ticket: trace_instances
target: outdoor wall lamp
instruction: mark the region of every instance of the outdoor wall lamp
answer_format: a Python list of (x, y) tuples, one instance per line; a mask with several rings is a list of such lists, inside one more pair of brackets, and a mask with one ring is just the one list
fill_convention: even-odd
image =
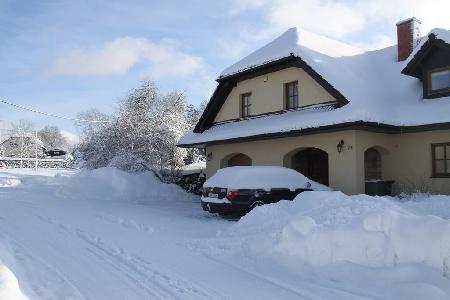
[(338, 154), (339, 153), (341, 153), (343, 149), (344, 144), (344, 140), (342, 140), (337, 144), (336, 148), (337, 147)]

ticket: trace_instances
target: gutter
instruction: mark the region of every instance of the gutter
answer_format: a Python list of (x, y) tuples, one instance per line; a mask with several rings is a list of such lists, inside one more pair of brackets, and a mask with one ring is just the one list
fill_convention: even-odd
[(347, 130), (359, 130), (378, 133), (391, 134), (400, 134), (439, 130), (446, 130), (450, 129), (450, 122), (420, 125), (406, 126), (398, 126), (381, 123), (364, 121), (360, 121), (348, 122), (311, 128), (300, 129), (283, 132), (278, 132), (261, 134), (249, 136), (217, 140), (195, 143), (181, 144), (177, 144), (177, 147), (188, 148), (203, 148), (206, 146), (224, 144), (230, 144), (243, 142), (290, 137), (316, 134), (321, 133), (333, 132)]

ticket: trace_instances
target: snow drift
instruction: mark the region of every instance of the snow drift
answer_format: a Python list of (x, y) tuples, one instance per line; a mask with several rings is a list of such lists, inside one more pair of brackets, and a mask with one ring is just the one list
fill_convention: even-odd
[(128, 201), (141, 203), (151, 201), (171, 201), (176, 200), (187, 195), (184, 190), (173, 184), (166, 184), (161, 182), (153, 173), (149, 172), (128, 173), (114, 168), (108, 167), (88, 171), (84, 170), (70, 177), (60, 177), (59, 194), (64, 197), (71, 198), (75, 197), (80, 200), (86, 199), (102, 201)]
[(22, 182), (16, 176), (4, 175), (0, 175), (0, 188), (5, 187), (11, 187), (19, 185)]
[(411, 210), (415, 213), (419, 215), (432, 215), (440, 217), (446, 219), (450, 219), (450, 197), (445, 195), (435, 195), (420, 193), (415, 194), (403, 196), (399, 199), (405, 207)]
[(287, 259), (293, 264), (309, 264), (313, 266), (323, 266), (347, 262), (369, 267), (392, 267), (399, 264), (420, 263), (442, 271), (445, 276), (450, 277), (450, 221), (436, 216), (417, 214), (400, 203), (384, 197), (372, 197), (364, 195), (348, 196), (340, 192), (303, 192), (293, 202), (286, 201), (256, 208), (238, 222), (225, 235), (241, 239), (242, 245), (240, 251), (248, 251), (254, 254), (270, 255), (281, 260)]
[(12, 273), (10, 269), (0, 263), (0, 299), (15, 300), (28, 300), (29, 298), (25, 296), (22, 292), (19, 287), (18, 281), (14, 274)]

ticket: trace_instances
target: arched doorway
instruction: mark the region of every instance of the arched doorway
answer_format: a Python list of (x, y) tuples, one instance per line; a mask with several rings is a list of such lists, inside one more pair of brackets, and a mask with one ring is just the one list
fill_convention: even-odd
[(329, 185), (329, 177), (328, 158), (328, 154), (324, 151), (317, 148), (307, 148), (302, 150), (301, 150), (294, 154), (291, 159), (291, 168), (296, 170), (312, 180), (320, 183), (325, 185)]
[(238, 154), (237, 154), (228, 159), (227, 165), (228, 167), (239, 166), (250, 166), (252, 165), (252, 161), (250, 157), (244, 154), (240, 153)]
[(375, 148), (374, 147), (367, 149), (364, 153), (364, 160), (365, 176), (365, 180), (372, 180), (381, 179), (382, 177), (382, 162), (381, 153)]

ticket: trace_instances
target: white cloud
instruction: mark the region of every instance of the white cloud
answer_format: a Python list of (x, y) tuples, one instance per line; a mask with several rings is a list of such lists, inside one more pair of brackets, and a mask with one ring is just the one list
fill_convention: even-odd
[(336, 37), (340, 37), (348, 33), (358, 31), (364, 28), (365, 20), (363, 16), (350, 5), (344, 2), (337, 2), (318, 0), (282, 0), (274, 3), (268, 17), (270, 24), (281, 29), (286, 29), (293, 26), (307, 29), (314, 32)]
[(370, 18), (374, 22), (378, 20), (392, 22), (392, 27), (398, 21), (414, 16), (418, 18), (422, 21), (422, 30), (424, 34), (436, 27), (446, 28), (450, 28), (450, 19), (449, 15), (450, 7), (450, 1), (446, 0), (429, 0), (425, 1), (421, 0), (374, 0), (370, 1), (358, 1), (357, 9), (364, 13), (366, 17)]
[[(370, 0), (341, 1), (323, 0), (246, 0), (237, 2), (230, 11), (235, 14), (257, 9), (261, 11), (266, 22), (263, 29), (259, 29), (273, 35), (277, 34), (291, 27), (298, 27), (331, 37), (340, 38), (350, 34), (361, 33), (370, 27), (372, 31), (376, 31), (376, 26), (382, 26), (388, 24), (395, 30), (395, 22), (414, 16), (422, 20), (422, 30), (424, 34), (434, 27), (450, 28), (450, 0)], [(372, 48), (392, 43), (381, 36), (374, 36)]]
[(104, 44), (101, 48), (92, 50), (74, 50), (58, 58), (54, 64), (50, 69), (50, 73), (56, 75), (95, 75), (99, 76), (114, 75), (121, 75), (125, 74), (133, 67), (141, 63), (146, 65), (146, 74), (155, 78), (164, 77), (185, 77), (205, 67), (202, 59), (198, 57), (182, 52), (174, 41), (163, 40), (158, 43), (153, 42), (144, 38), (134, 37), (120, 37)]

